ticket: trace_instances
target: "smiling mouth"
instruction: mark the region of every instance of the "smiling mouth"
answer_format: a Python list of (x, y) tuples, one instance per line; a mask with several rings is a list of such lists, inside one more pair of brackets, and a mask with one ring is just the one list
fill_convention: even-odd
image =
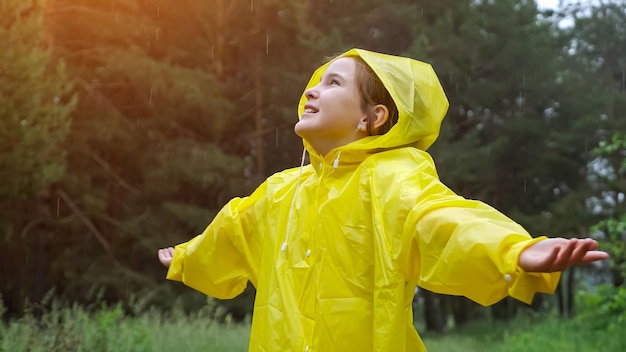
[(310, 108), (306, 108), (305, 110), (304, 108), (304, 113), (310, 114), (317, 113), (318, 111), (314, 109)]

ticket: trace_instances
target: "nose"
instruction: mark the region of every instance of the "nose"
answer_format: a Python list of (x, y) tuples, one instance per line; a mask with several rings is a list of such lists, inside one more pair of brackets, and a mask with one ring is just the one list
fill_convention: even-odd
[(305, 91), (305, 97), (310, 100), (310, 99), (314, 99), (318, 97), (319, 95), (319, 94), (316, 88), (318, 87), (316, 86), (310, 88)]

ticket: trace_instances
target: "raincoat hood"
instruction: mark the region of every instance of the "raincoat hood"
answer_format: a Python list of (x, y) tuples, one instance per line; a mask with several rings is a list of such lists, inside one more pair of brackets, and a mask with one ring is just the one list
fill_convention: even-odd
[[(439, 134), (441, 122), (447, 111), (449, 104), (440, 82), (431, 65), (412, 59), (373, 52), (361, 49), (351, 49), (318, 68), (313, 74), (306, 87), (304, 92), (317, 84), (328, 67), (334, 60), (344, 57), (360, 57), (369, 65), (382, 82), (392, 97), (399, 111), (398, 122), (384, 135), (366, 137), (340, 148), (344, 155), (346, 150), (365, 151), (367, 155), (374, 151), (391, 149), (408, 146), (412, 146), (422, 150), (428, 149), (435, 141)], [(298, 117), (302, 116), (307, 99), (303, 92), (298, 107)], [(309, 153), (315, 154), (310, 144), (305, 139), (304, 143)]]

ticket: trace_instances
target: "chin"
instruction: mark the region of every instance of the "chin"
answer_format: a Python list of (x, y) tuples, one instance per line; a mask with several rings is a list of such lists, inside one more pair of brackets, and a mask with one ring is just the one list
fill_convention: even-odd
[(295, 124), (294, 129), (295, 133), (299, 136), (303, 138), (307, 135), (307, 133), (310, 129), (307, 125), (307, 121), (300, 120), (300, 121)]

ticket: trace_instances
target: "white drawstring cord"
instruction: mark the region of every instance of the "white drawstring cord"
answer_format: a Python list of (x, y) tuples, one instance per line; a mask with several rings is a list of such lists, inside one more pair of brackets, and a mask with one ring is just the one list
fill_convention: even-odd
[(341, 153), (341, 151), (339, 151), (336, 158), (333, 163), (333, 173), (334, 171), (338, 166), (339, 164), (339, 160)]
[(300, 184), (301, 174), (302, 176), (303, 167), (306, 155), (306, 148), (304, 148), (299, 172), (295, 191), (290, 207), (288, 218), (287, 228), (286, 230), (285, 239), (281, 247), (281, 252), (285, 256), (288, 243), (289, 234), (293, 211)]

